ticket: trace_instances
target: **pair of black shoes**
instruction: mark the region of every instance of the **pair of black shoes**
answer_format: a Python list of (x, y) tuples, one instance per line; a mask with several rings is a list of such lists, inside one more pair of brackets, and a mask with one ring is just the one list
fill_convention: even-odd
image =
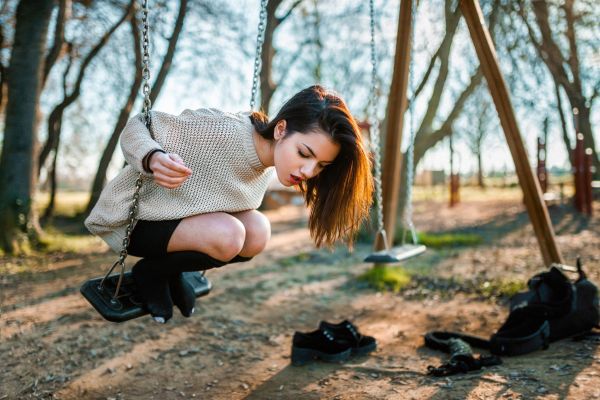
[(300, 332), (295, 332), (293, 337), (292, 346), (291, 362), (295, 365), (303, 365), (314, 360), (320, 360), (328, 362), (343, 362), (347, 360), (352, 356), (360, 356), (368, 354), (376, 349), (376, 342), (375, 338), (361, 334), (355, 325), (345, 319), (344, 321), (338, 324), (333, 324), (325, 321), (321, 321), (318, 329), (314, 331), (306, 333)]

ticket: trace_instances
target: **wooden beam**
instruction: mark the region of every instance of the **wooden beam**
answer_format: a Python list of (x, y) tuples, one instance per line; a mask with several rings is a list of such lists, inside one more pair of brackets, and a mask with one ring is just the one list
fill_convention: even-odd
[[(400, 5), (393, 74), (388, 100), (386, 115), (387, 115), (387, 128), (385, 138), (382, 177), (382, 190), (384, 223), (388, 244), (391, 248), (393, 242), (397, 213), (398, 198), (400, 189), (400, 182), (402, 159), (401, 147), (403, 130), (404, 112), (407, 107), (407, 93), (410, 56), (411, 13), (413, 0), (401, 0)], [(378, 235), (374, 245), (376, 251), (386, 248), (382, 238)]]
[(478, 0), (460, 0), (460, 6), (468, 26), (470, 34), (499, 117), (514, 162), (520, 185), (524, 195), (525, 205), (535, 232), (545, 264), (548, 265), (553, 262), (564, 263), (562, 256), (556, 244), (555, 237), (547, 209), (542, 197), (541, 189), (533, 174), (521, 136), (510, 99), (507, 87), (500, 70), (494, 46), (486, 26)]

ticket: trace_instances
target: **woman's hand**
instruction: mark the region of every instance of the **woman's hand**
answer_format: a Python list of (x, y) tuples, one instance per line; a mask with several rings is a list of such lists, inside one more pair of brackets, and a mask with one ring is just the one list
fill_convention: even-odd
[(155, 152), (151, 157), (148, 164), (153, 173), (155, 183), (163, 187), (170, 189), (174, 189), (182, 185), (188, 178), (191, 174), (192, 170), (186, 167), (182, 159), (179, 155), (172, 153)]

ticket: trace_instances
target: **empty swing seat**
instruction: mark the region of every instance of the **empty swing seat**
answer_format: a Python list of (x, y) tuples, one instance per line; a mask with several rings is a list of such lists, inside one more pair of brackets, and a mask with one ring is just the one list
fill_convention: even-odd
[(421, 254), (426, 251), (426, 246), (417, 244), (405, 244), (400, 246), (395, 247), (389, 250), (382, 250), (371, 254), (364, 259), (365, 262), (382, 263), (394, 263), (402, 261), (413, 257)]
[[(84, 283), (80, 288), (80, 292), (97, 311), (107, 320), (113, 322), (124, 322), (148, 314), (142, 303), (136, 293), (133, 279), (130, 271), (124, 274), (117, 298), (113, 298), (116, 289), (120, 274), (114, 274), (107, 277), (103, 286), (99, 285), (102, 281), (103, 277), (92, 279)], [(203, 273), (197, 272), (184, 272), (183, 276), (194, 288), (196, 297), (206, 296), (210, 291), (213, 286)]]

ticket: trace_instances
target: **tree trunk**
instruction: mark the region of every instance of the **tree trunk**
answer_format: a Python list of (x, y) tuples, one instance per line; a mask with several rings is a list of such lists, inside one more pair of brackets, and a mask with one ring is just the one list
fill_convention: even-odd
[(57, 60), (61, 57), (65, 43), (64, 31), (66, 22), (70, 16), (70, 12), (71, 4), (70, 0), (58, 0), (58, 11), (55, 24), (54, 37), (52, 48), (50, 48), (44, 62), (44, 66), (42, 78), (42, 88), (44, 87), (51, 70)]
[[(22, 0), (17, 7), (14, 40), (7, 81), (8, 95), (4, 135), (4, 143), (0, 160), (0, 227), (0, 247), (8, 253), (23, 250), (37, 240), (37, 233), (33, 228), (38, 225), (32, 209), (32, 201), (35, 185), (35, 161), (34, 157), (38, 119), (38, 110), (47, 33), (54, 2), (50, 0), (41, 1)], [(28, 233), (27, 238), (23, 238), (23, 233)]]
[(562, 138), (566, 148), (568, 157), (571, 167), (574, 167), (574, 162), (573, 149), (569, 135), (567, 127), (566, 119), (562, 105), (562, 102), (560, 94), (560, 87), (554, 79), (555, 88), (555, 92), (557, 101), (557, 110), (560, 118), (561, 126)]
[[(6, 68), (1, 59), (0, 62), (0, 117), (4, 115), (4, 108), (6, 96)], [(4, 27), (0, 24), (0, 48), (5, 48), (4, 37)]]
[(277, 84), (273, 81), (272, 74), (273, 60), (276, 54), (276, 50), (273, 45), (274, 33), (280, 22), (275, 15), (277, 9), (283, 0), (271, 0), (267, 6), (267, 23), (264, 40), (262, 47), (261, 58), (260, 85), (260, 109), (268, 115), (271, 100), (273, 95), (277, 88)]
[[(57, 166), (58, 150), (60, 142), (60, 137), (57, 137), (56, 140), (53, 158), (49, 173), (48, 181), (50, 186), (50, 195), (49, 202), (43, 214), (42, 218), (46, 224), (50, 223), (54, 215), (55, 202), (56, 198), (57, 184)], [(58, 129), (60, 130), (60, 126)]]
[(595, 145), (590, 118), (590, 109), (586, 106), (587, 100), (584, 95), (581, 81), (579, 56), (577, 50), (575, 26), (578, 17), (574, 10), (574, 1), (570, 0), (565, 2), (563, 7), (566, 26), (565, 38), (568, 43), (568, 54), (564, 56), (560, 46), (554, 39), (549, 18), (550, 13), (546, 1), (536, 1), (532, 3), (536, 22), (540, 33), (539, 39), (528, 22), (525, 10), (521, 9), (521, 16), (526, 24), (532, 41), (538, 53), (556, 82), (564, 89), (571, 106), (571, 110), (577, 109), (578, 114), (574, 116), (574, 122), (578, 129), (578, 133), (583, 134), (585, 147), (592, 150), (592, 162), (596, 170), (595, 176), (600, 176), (600, 161)]
[(483, 171), (482, 158), (481, 147), (477, 154), (476, 153), (477, 161), (477, 176), (478, 186), (483, 189), (484, 187), (485, 189), (485, 185), (483, 177)]
[(573, 117), (576, 119), (575, 124), (579, 129), (577, 133), (583, 134), (584, 145), (586, 149), (591, 149), (592, 153), (592, 164), (595, 169), (595, 177), (600, 178), (600, 160), (596, 148), (594, 136), (593, 137), (590, 115), (590, 108), (586, 106), (586, 99), (581, 96), (573, 96), (573, 98), (569, 97), (570, 102), (573, 108), (576, 108), (578, 113)]

